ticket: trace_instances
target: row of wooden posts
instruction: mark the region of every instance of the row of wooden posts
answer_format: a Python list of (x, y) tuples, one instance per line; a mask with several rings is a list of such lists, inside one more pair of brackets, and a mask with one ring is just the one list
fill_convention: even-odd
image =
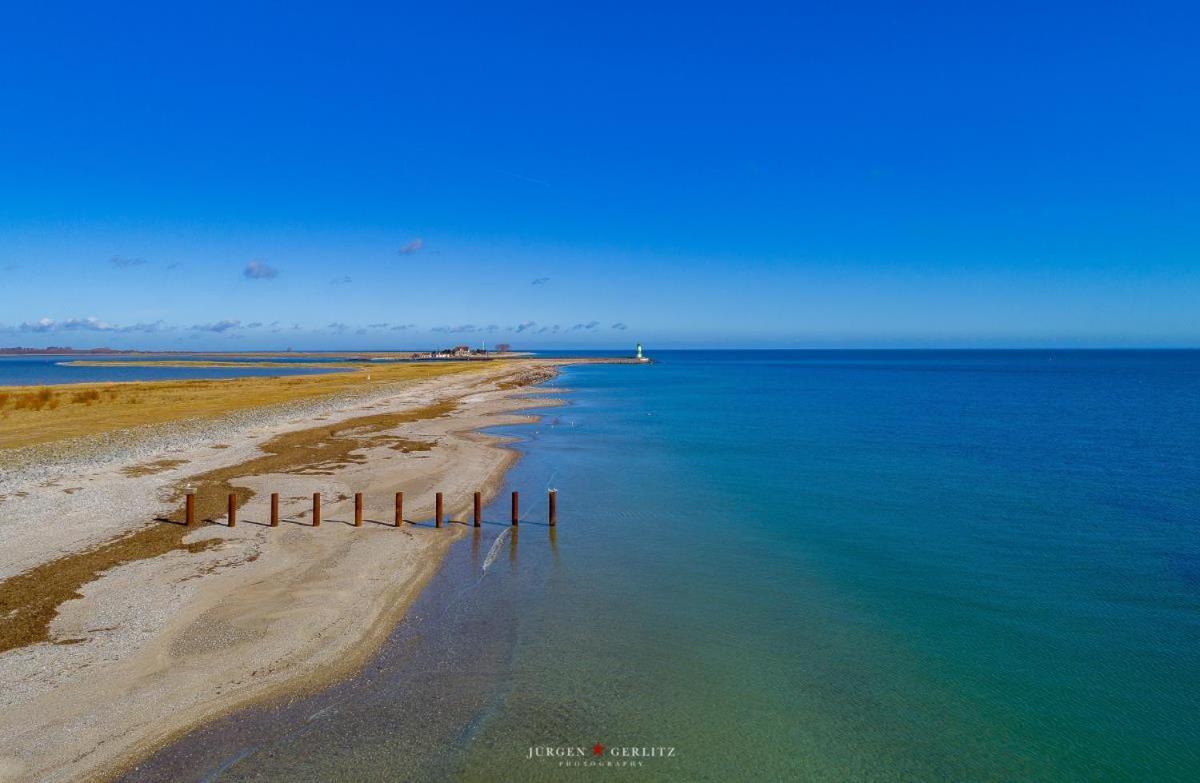
[[(195, 524), (195, 494), (189, 491), (185, 497), (185, 524), (190, 527)], [(278, 527), (280, 522), (279, 505), (279, 493), (272, 493), (270, 504), (270, 527)], [(312, 527), (319, 527), (321, 522), (321, 493), (315, 492), (312, 497)], [(227, 517), (229, 527), (235, 527), (237, 520), (237, 495), (231, 492), (228, 496), (228, 506)], [(473, 527), (480, 527), (482, 522), (482, 498), (480, 492), (475, 492), (473, 498)], [(556, 490), (548, 490), (548, 519), (550, 527), (556, 526)], [(354, 527), (363, 526), (363, 493), (359, 492), (354, 495), (355, 504)], [(437, 492), (435, 496), (435, 526), (439, 528), (443, 527), (443, 492)], [(403, 492), (395, 492), (395, 517), (394, 526), (399, 527), (403, 524)], [(519, 523), (519, 493), (514, 490), (511, 494), (511, 524), (516, 527)]]

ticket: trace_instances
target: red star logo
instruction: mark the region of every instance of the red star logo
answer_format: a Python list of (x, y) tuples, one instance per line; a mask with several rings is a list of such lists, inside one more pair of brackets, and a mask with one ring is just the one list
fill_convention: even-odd
[(601, 756), (605, 748), (602, 744), (598, 743), (593, 746), (592, 751), (594, 756)]

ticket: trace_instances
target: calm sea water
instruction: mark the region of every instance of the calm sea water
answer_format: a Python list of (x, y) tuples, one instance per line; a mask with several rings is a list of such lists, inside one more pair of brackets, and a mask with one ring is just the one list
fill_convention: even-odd
[[(458, 544), (411, 613), (361, 675), (310, 698), (242, 713), (187, 736), (133, 773), (130, 780), (551, 780), (585, 776), (682, 780), (1198, 780), (1200, 764), (1200, 352), (663, 352), (654, 366), (587, 366), (568, 369), (554, 385), (569, 388), (570, 407), (553, 409), (539, 425), (511, 429), (525, 455), (508, 480), (524, 492), (526, 521), (511, 535), (506, 494), (485, 511), (490, 523)], [(591, 747), (674, 747), (674, 756), (630, 770), (560, 768), (558, 760), (528, 759), (530, 745)], [(553, 534), (544, 524), (546, 486), (559, 489), (559, 526)]]
[[(318, 368), (206, 367), (166, 367), (126, 366), (124, 362), (137, 361), (136, 357), (121, 357), (82, 355), (33, 355), (29, 356), (0, 356), (0, 386), (15, 385), (47, 385), (98, 382), (215, 379), (255, 376), (275, 376), (332, 372), (339, 371)], [(186, 361), (259, 362), (264, 360), (257, 357), (240, 357), (224, 355), (155, 355), (154, 360)], [(322, 362), (339, 361), (343, 359), (308, 358), (271, 358), (272, 363)], [(103, 366), (69, 366), (72, 361), (104, 362)]]

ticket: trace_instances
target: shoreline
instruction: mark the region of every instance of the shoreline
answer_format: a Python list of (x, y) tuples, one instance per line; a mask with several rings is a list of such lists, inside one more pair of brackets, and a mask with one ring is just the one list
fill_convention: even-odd
[[(172, 553), (119, 565), (83, 586), (82, 597), (62, 604), (51, 626), (51, 640), (0, 654), (0, 678), (7, 684), (0, 732), (0, 779), (107, 779), (126, 770), (164, 744), (215, 717), (262, 702), (326, 686), (354, 673), (390, 633), (465, 528), (455, 523), (440, 531), (423, 526), (343, 525), (349, 501), (338, 498), (324, 507), (324, 527), (288, 524), (272, 529), (254, 524), (267, 494), (317, 486), (330, 498), (368, 492), (368, 519), (387, 518), (378, 512), (385, 488), (399, 488), (395, 473), (378, 469), (384, 459), (399, 460), (405, 467), (406, 518), (422, 519), (432, 512), (432, 488), (447, 490), (449, 518), (470, 507), (470, 490), (493, 495), (519, 454), (480, 428), (537, 420), (520, 411), (555, 404), (531, 386), (505, 381), (527, 370), (540, 371), (539, 384), (569, 361), (514, 360), (472, 372), (425, 381), (365, 404), (361, 400), (342, 406), (342, 420), (366, 410), (406, 410), (440, 393), (458, 400), (452, 415), (408, 422), (394, 429), (400, 436), (433, 440), (429, 450), (384, 454), (385, 446), (368, 447), (365, 461), (348, 463), (327, 475), (266, 474), (238, 481), (258, 492), (258, 499), (243, 508), (238, 529), (211, 524), (186, 535), (191, 541), (221, 540), (198, 554)], [(257, 433), (206, 461), (201, 459), (144, 476), (115, 479), (115, 467), (103, 465), (101, 483), (140, 482), (144, 487), (182, 481), (208, 463), (238, 461), (263, 443), (266, 433)], [(94, 536), (65, 541), (52, 541), (60, 553), (88, 547)], [(303, 519), (303, 504), (288, 497), (282, 508), (285, 518)], [(0, 567), (0, 579), (27, 570), (19, 556)], [(58, 737), (54, 746), (32, 750), (37, 738)], [(21, 498), (18, 506), (36, 506), (41, 493)], [(303, 611), (313, 614), (302, 621), (291, 619)], [(297, 634), (297, 623), (310, 635)]]

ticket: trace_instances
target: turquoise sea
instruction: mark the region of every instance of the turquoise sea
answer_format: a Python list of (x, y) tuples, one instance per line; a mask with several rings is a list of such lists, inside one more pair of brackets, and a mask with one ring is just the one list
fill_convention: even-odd
[[(507, 479), (525, 498), (525, 520), (513, 536), (506, 492), (486, 509), (487, 526), (457, 543), (412, 612), (360, 675), (311, 697), (236, 714), (183, 738), (128, 775), (128, 780), (714, 780), (1194, 781), (1200, 778), (1200, 351), (776, 351), (772, 352), (659, 352), (653, 366), (573, 366), (554, 382), (569, 405), (548, 410), (538, 425), (508, 428), (524, 456)], [(545, 527), (545, 490), (559, 491), (559, 527)], [(582, 749), (584, 756), (538, 757), (544, 747)], [(672, 748), (670, 756), (630, 756), (628, 749)]]

